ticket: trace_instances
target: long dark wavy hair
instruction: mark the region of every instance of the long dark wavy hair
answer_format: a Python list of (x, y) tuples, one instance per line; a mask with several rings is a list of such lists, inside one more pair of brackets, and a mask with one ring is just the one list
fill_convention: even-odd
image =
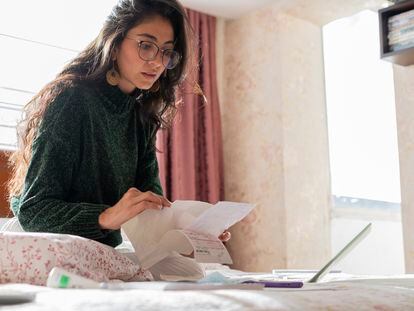
[(174, 31), (174, 49), (180, 53), (182, 57), (180, 63), (174, 68), (169, 70), (159, 78), (160, 88), (155, 92), (146, 92), (141, 102), (140, 109), (154, 130), (151, 138), (155, 145), (155, 134), (161, 126), (169, 126), (175, 113), (176, 107), (176, 100), (175, 96), (176, 90), (182, 83), (190, 67), (194, 67), (195, 63), (191, 55), (194, 48), (193, 32), (184, 9), (176, 0), (120, 0), (106, 20), (98, 36), (91, 43), (63, 68), (61, 72), (36, 95), (28, 103), (24, 109), (23, 117), (18, 126), (18, 149), (11, 156), (9, 160), (13, 175), (9, 181), (9, 197), (20, 195), (23, 189), (24, 181), (32, 155), (32, 144), (47, 108), (65, 88), (81, 83), (89, 83), (94, 84), (105, 80), (106, 72), (112, 68), (113, 62), (111, 57), (116, 48), (118, 48), (129, 30), (147, 19), (158, 15), (170, 21)]

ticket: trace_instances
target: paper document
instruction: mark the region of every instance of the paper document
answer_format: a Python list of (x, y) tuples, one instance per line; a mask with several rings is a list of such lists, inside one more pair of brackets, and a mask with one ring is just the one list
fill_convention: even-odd
[[(132, 244), (140, 264), (144, 268), (151, 270), (155, 265), (156, 273), (165, 280), (167, 276), (163, 271), (161, 262), (171, 257), (182, 255), (195, 258), (191, 264), (186, 265), (193, 271), (199, 271), (194, 265), (198, 263), (216, 263), (231, 264), (232, 260), (227, 250), (218, 237), (224, 231), (248, 215), (255, 206), (250, 204), (229, 202), (220, 202), (214, 205), (208, 203), (196, 201), (175, 201), (170, 208), (162, 210), (147, 210), (132, 219), (121, 227)], [(181, 268), (180, 273), (174, 273), (170, 261), (169, 266), (169, 276), (183, 276), (191, 279), (204, 277), (204, 274), (196, 273), (186, 275)]]
[(207, 209), (200, 215), (188, 226), (185, 229), (196, 232), (207, 233), (218, 237), (224, 231), (234, 224), (242, 219), (249, 214), (249, 213), (254, 207), (254, 205), (241, 203), (227, 202), (218, 202), (217, 204)]
[(227, 250), (221, 241), (217, 237), (216, 235), (207, 234), (199, 233), (194, 231), (186, 230), (181, 230), (186, 236), (191, 244), (194, 251), (194, 257), (197, 262), (208, 263), (217, 263), (232, 264), (231, 258)]

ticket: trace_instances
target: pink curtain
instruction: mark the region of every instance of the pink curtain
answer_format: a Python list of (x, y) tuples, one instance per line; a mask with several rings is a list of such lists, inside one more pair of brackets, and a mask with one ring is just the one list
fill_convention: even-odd
[(199, 63), (199, 69), (188, 81), (197, 81), (203, 91), (207, 101), (205, 103), (202, 96), (194, 94), (194, 82), (188, 82), (182, 95), (183, 102), (171, 129), (159, 131), (157, 139), (157, 147), (161, 151), (158, 155), (161, 182), (166, 196), (173, 201), (177, 199), (200, 200), (214, 203), (223, 199), (224, 193), (222, 144), (220, 114), (217, 90), (215, 41), (216, 23), (215, 17), (189, 10), (187, 12), (199, 44), (195, 56)]

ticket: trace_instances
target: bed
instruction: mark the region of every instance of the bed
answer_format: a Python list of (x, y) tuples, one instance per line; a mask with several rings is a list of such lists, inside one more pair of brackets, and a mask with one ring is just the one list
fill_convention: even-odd
[(228, 290), (195, 290), (173, 291), (155, 290), (150, 286), (152, 282), (148, 282), (148, 289), (116, 290), (94, 289), (51, 289), (46, 287), (23, 284), (8, 284), (0, 286), (0, 292), (9, 289), (13, 289), (36, 294), (34, 301), (23, 304), (8, 306), (8, 310), (41, 310), (45, 311), (70, 310), (219, 310), (383, 310), (414, 310), (414, 276), (405, 275), (397, 278), (388, 278), (364, 279), (313, 284), (307, 284), (301, 289)]
[[(260, 290), (244, 289), (225, 289), (201, 290), (196, 284), (189, 290), (166, 290), (161, 285), (166, 284), (153, 281), (151, 273), (140, 268), (140, 266), (126, 255), (129, 248), (116, 250), (108, 246), (76, 236), (53, 234), (21, 232), (0, 232), (0, 298), (5, 296), (13, 290), (19, 293), (25, 293), (34, 299), (30, 302), (3, 307), (0, 300), (0, 310), (137, 310), (355, 310), (414, 310), (414, 275), (388, 276), (337, 276), (321, 283), (305, 283), (303, 287), (294, 289), (266, 288)], [(49, 272), (55, 266), (99, 282), (123, 282), (130, 285), (129, 289), (118, 290), (98, 289), (66, 289), (52, 288), (44, 286)]]

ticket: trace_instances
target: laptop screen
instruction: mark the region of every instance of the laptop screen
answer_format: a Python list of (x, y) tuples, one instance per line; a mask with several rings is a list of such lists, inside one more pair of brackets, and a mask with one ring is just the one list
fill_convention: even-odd
[(370, 223), (361, 231), (344, 247), (321, 269), (307, 282), (312, 283), (317, 282), (331, 270), (333, 266), (339, 262), (342, 259), (353, 249), (368, 235), (371, 230), (371, 223)]

